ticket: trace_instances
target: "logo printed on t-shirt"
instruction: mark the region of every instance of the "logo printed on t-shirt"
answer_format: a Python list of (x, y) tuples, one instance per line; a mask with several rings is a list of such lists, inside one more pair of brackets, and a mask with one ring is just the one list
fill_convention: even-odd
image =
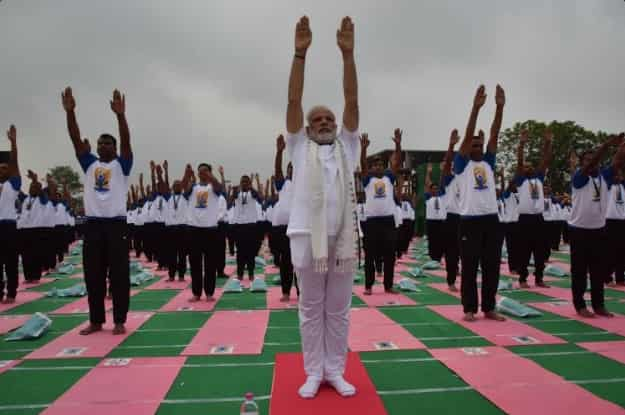
[(110, 185), (111, 173), (110, 169), (102, 167), (97, 167), (94, 171), (95, 182), (95, 186), (94, 190), (97, 192), (106, 192), (110, 191)]
[(196, 193), (196, 206), (194, 207), (202, 209), (207, 208), (208, 200), (208, 191), (201, 191)]
[(385, 198), (386, 196), (386, 186), (384, 181), (380, 180), (374, 182), (374, 198)]
[(488, 188), (488, 184), (487, 180), (486, 171), (482, 166), (478, 165), (473, 168), (473, 172), (475, 183), (474, 189), (481, 190), (489, 189)]
[(530, 193), (531, 197), (533, 200), (537, 200), (539, 199), (538, 186), (536, 182), (531, 180), (529, 182), (530, 189)]

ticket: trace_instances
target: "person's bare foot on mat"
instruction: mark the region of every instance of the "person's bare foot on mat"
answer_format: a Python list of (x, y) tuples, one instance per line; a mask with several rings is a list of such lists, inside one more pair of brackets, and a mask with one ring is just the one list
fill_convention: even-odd
[(612, 317), (614, 317), (614, 314), (610, 312), (605, 308), (594, 309), (594, 313), (599, 316), (611, 318)]
[(587, 318), (594, 318), (595, 316), (595, 314), (587, 309), (588, 308), (584, 308), (577, 310), (577, 314), (582, 317)]
[(544, 288), (549, 288), (551, 287), (543, 282), (537, 282), (536, 285), (537, 287)]
[(191, 297), (188, 301), (192, 303), (200, 301), (200, 297), (196, 296), (192, 296), (194, 297)]
[(214, 302), (215, 300), (216, 299), (212, 296), (207, 296), (206, 301), (209, 302)]
[(113, 335), (121, 335), (126, 333), (126, 329), (124, 324), (115, 324), (113, 331)]
[(522, 282), (519, 284), (520, 288), (525, 289), (529, 289), (530, 287), (528, 283), (526, 282)]
[(452, 284), (452, 285), (447, 286), (449, 287), (449, 291), (455, 292), (459, 291), (458, 290), (456, 286)]
[(290, 296), (286, 295), (284, 295), (280, 298), (280, 302), (289, 302), (290, 300)]
[(484, 312), (484, 317), (487, 319), (498, 321), (505, 321), (506, 319), (505, 317), (498, 313), (494, 311)]
[(369, 287), (368, 289), (365, 289), (363, 293), (365, 295), (372, 295), (372, 291)]
[(463, 320), (468, 322), (472, 322), (476, 321), (476, 319), (475, 314), (471, 312), (468, 312), (464, 314)]
[(89, 335), (93, 333), (98, 332), (102, 330), (102, 325), (100, 324), (90, 324), (89, 326), (79, 332), (80, 335)]

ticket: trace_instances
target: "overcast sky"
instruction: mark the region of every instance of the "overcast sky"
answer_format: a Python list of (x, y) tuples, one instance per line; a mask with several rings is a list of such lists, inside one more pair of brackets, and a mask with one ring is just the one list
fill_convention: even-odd
[[(21, 167), (43, 172), (54, 165), (69, 164), (78, 169), (67, 133), (59, 95), (66, 85), (73, 86), (82, 135), (94, 139), (103, 131), (118, 135), (115, 119), (107, 103), (115, 87), (125, 92), (135, 160), (133, 175), (146, 170), (149, 160), (169, 159), (172, 175), (181, 176), (184, 162), (224, 164), (228, 178), (237, 180), (243, 172), (258, 171), (263, 177), (272, 171), (276, 135), (284, 131), (288, 73), (293, 53), (293, 34), (296, 21), (303, 14), (310, 16), (313, 41), (307, 60), (304, 107), (327, 103), (339, 116), (342, 112), (342, 64), (334, 36), (343, 15), (351, 15), (355, 24), (361, 122), (359, 130), (369, 132), (373, 151), (389, 147), (389, 137), (396, 126), (404, 129), (404, 149), (444, 149), (451, 128), (464, 129), (474, 90), (480, 82), (487, 86), (489, 98), (478, 125), (488, 129), (493, 116), (495, 84), (500, 82), (508, 95), (503, 127), (523, 119), (573, 120), (592, 130), (625, 131), (625, 47), (625, 3), (621, 0), (512, 0), (350, 1), (116, 0), (3, 0), (0, 4), (1, 80), (0, 127), (15, 123), (18, 128)], [(8, 141), (1, 140), (0, 149), (8, 149)]]

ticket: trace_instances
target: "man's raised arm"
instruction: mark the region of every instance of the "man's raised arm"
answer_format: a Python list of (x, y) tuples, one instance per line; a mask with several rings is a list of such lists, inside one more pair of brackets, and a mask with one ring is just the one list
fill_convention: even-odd
[(9, 177), (19, 177), (20, 175), (18, 161), (18, 153), (16, 141), (17, 139), (17, 134), (15, 126), (12, 124), (7, 132), (7, 136), (10, 143), (10, 157), (8, 165), (9, 167)]
[(503, 115), (503, 110), (505, 103), (505, 94), (503, 88), (499, 85), (497, 85), (495, 98), (496, 104), (496, 110), (494, 119), (491, 127), (489, 141), (487, 145), (488, 152), (492, 154), (496, 154), (498, 142), (499, 134), (501, 127)]
[(62, 101), (63, 107), (66, 112), (66, 118), (69, 135), (74, 147), (77, 156), (81, 156), (90, 150), (81, 139), (80, 132), (75, 113), (76, 103), (71, 88), (67, 87), (62, 94)]
[(304, 16), (299, 21), (296, 26), (295, 35), (295, 53), (293, 59), (289, 81), (288, 92), (287, 119), (287, 131), (292, 134), (296, 133), (304, 126), (304, 117), (302, 105), (302, 100), (304, 84), (305, 60), (307, 51), (312, 41), (312, 33), (310, 29), (308, 17)]
[(357, 131), (359, 124), (358, 91), (356, 69), (354, 55), (354, 25), (350, 17), (346, 17), (342, 20), (340, 29), (337, 32), (337, 42), (342, 54), (344, 66), (343, 86), (344, 92), (345, 106), (343, 114), (343, 125), (350, 131)]
[(125, 114), (125, 95), (122, 95), (119, 90), (114, 90), (113, 94), (113, 98), (110, 102), (111, 110), (116, 114), (118, 122), (120, 141), (120, 155), (122, 159), (128, 160), (132, 158), (132, 152), (130, 142), (130, 133)]
[(464, 157), (468, 157), (471, 151), (473, 136), (474, 138), (479, 111), (484, 104), (487, 96), (486, 94), (484, 85), (480, 85), (477, 90), (474, 99), (468, 123), (465, 132), (464, 138), (459, 149), (459, 154)]

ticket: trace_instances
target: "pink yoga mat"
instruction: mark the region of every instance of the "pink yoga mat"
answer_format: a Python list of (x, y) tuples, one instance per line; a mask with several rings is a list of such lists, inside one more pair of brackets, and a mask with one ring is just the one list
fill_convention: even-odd
[(454, 349), (431, 349), (430, 353), (457, 374), (473, 388), (509, 415), (544, 414), (579, 414), (610, 415), (625, 414), (625, 409), (602, 399), (579, 386), (568, 382), (559, 376), (543, 368), (536, 363), (500, 347), (486, 347), (482, 348)]
[(25, 322), (29, 320), (31, 316), (25, 315), (9, 315), (5, 316), (0, 316), (0, 336), (7, 333), (22, 326)]
[(572, 292), (570, 288), (555, 287), (553, 286), (549, 288), (536, 287), (532, 287), (529, 291), (539, 293), (546, 296), (563, 300), (570, 301), (572, 298)]
[(267, 291), (266, 303), (268, 309), (297, 309), (298, 305), (298, 298), (295, 294), (295, 290), (292, 291), (289, 302), (281, 302), (280, 299), (282, 296), (282, 291), (281, 287), (269, 287)]
[(270, 265), (265, 267), (265, 274), (277, 274), (281, 271), (277, 267), (273, 265)]
[(236, 274), (237, 268), (235, 265), (227, 265), (224, 269), (225, 274), (230, 275), (234, 275)]
[(182, 355), (214, 355), (233, 354), (237, 355), (246, 354), (261, 354), (269, 318), (269, 310), (254, 310), (252, 311), (217, 311), (206, 322), (183, 352)]
[(594, 342), (578, 343), (578, 345), (588, 350), (624, 364), (625, 364), (625, 341), (609, 341), (605, 342)]
[(150, 415), (155, 413), (185, 362), (186, 357), (161, 357), (154, 358), (106, 359), (84, 376), (41, 414), (50, 415), (80, 415), (84, 414), (95, 415), (109, 415), (113, 413), (140, 415)]
[(394, 271), (397, 272), (407, 272), (411, 270), (412, 268), (400, 263), (397, 263), (394, 268)]
[(530, 306), (565, 317), (579, 321), (594, 327), (602, 329), (606, 331), (620, 335), (625, 337), (625, 316), (618, 314), (611, 318), (602, 317), (590, 318), (584, 318), (578, 315), (573, 307), (572, 303), (531, 303)]
[(172, 312), (175, 311), (212, 311), (214, 308), (217, 302), (221, 297), (223, 293), (223, 288), (216, 288), (213, 297), (215, 301), (210, 302), (206, 300), (204, 294), (199, 302), (189, 302), (189, 299), (193, 297), (191, 289), (186, 289), (182, 291), (174, 297), (159, 310)]
[(476, 322), (467, 322), (463, 320), (463, 312), (462, 307), (455, 305), (442, 305), (440, 306), (429, 306), (430, 309), (448, 319), (453, 321), (480, 336), (499, 346), (513, 346), (535, 344), (562, 344), (566, 343), (564, 340), (543, 332), (530, 326), (509, 318), (503, 322), (499, 322), (482, 318), (478, 318)]
[(150, 318), (153, 313), (143, 312), (133, 312), (128, 314), (126, 325), (127, 332), (123, 335), (114, 335), (111, 333), (113, 326), (111, 314), (106, 315), (107, 322), (104, 327), (104, 330), (87, 336), (80, 336), (79, 331), (87, 326), (88, 321), (59, 337), (26, 356), (25, 359), (79, 358), (92, 357), (104, 357), (120, 344)]
[(168, 276), (162, 278), (158, 281), (144, 288), (147, 290), (165, 290), (169, 289), (178, 290), (183, 290), (187, 288), (190, 283), (190, 278), (184, 281), (180, 281), (176, 278), (174, 281), (170, 281)]
[(385, 350), (402, 349), (423, 349), (426, 347), (420, 341), (411, 335), (408, 331), (375, 308), (352, 308), (350, 315), (350, 325), (348, 343), (350, 350), (355, 352)]
[(413, 300), (401, 294), (389, 294), (384, 292), (383, 288), (377, 285), (373, 287), (373, 295), (364, 295), (364, 291), (365, 287), (356, 285), (353, 289), (355, 294), (370, 307), (392, 306), (407, 305), (416, 305), (417, 303)]
[(44, 284), (56, 281), (59, 278), (46, 277), (42, 277), (37, 283), (33, 284), (26, 284), (26, 281), (22, 278), (20, 279), (18, 288), (18, 292), (22, 292), (34, 287)]
[[(52, 312), (52, 314), (85, 314), (89, 312), (88, 296), (86, 296), (64, 305), (58, 309)], [(112, 309), (113, 305), (112, 299), (105, 298), (105, 311), (108, 311)], [(131, 290), (130, 295), (131, 297), (139, 292), (139, 290)]]
[(397, 261), (398, 263), (408, 265), (416, 265), (418, 262), (414, 259), (407, 257), (403, 257)]
[(618, 291), (625, 292), (625, 286), (611, 286), (607, 287), (606, 285), (606, 290), (614, 290)]
[(21, 363), (21, 360), (3, 360), (5, 361), (0, 360), (0, 374), (1, 374), (7, 371)]
[(19, 306), (33, 301), (41, 298), (45, 296), (45, 294), (40, 292), (32, 291), (22, 291), (17, 294), (15, 303), (9, 304), (0, 303), (0, 312), (4, 312)]

